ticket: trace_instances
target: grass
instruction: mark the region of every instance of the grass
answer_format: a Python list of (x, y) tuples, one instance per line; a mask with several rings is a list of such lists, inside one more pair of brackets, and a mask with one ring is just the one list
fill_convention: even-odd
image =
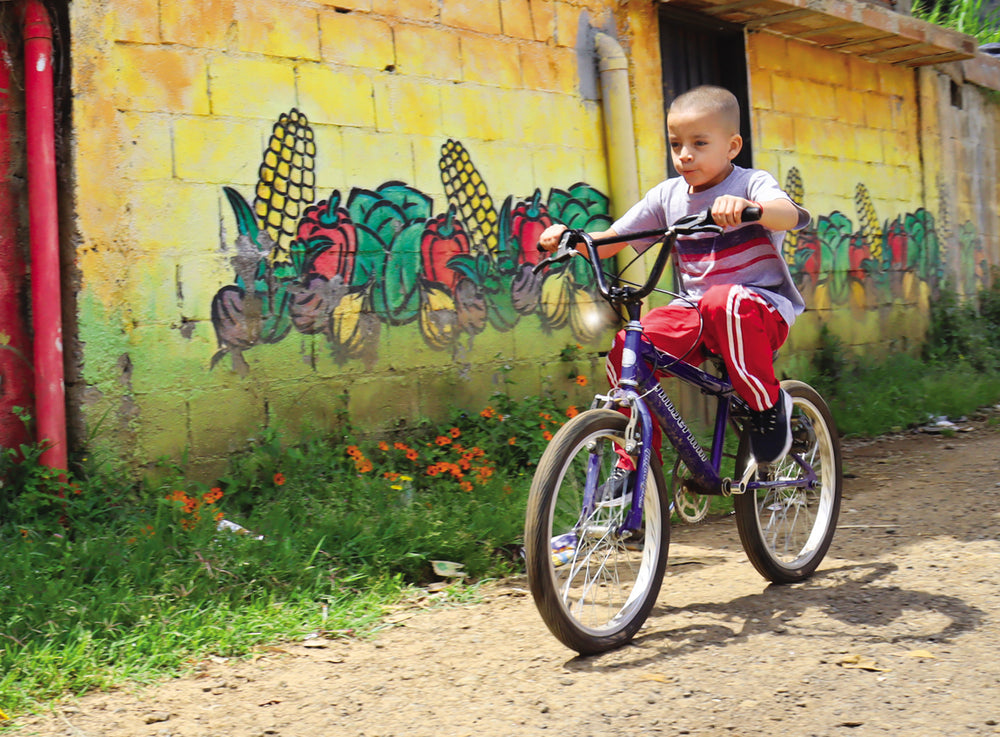
[[(433, 560), (461, 563), (470, 582), (517, 573), (525, 503), (534, 466), (552, 433), (577, 410), (569, 403), (587, 391), (571, 370), (543, 395), (519, 396), (510, 382), (483, 409), (454, 412), (445, 422), (425, 423), (390, 437), (367, 437), (353, 431), (346, 417), (339, 434), (288, 439), (267, 431), (232, 459), (227, 473), (210, 485), (191, 480), (182, 464), (163, 463), (156, 477), (133, 483), (117, 470), (88, 459), (66, 478), (40, 465), (38, 447), (0, 450), (0, 710), (15, 715), (44, 707), (56, 699), (130, 681), (143, 682), (181, 673), (208, 655), (243, 657), (266, 644), (322, 632), (364, 636), (374, 631), (387, 611), (436, 577)], [(929, 341), (922, 357), (896, 356), (878, 363), (855, 359), (835, 337), (825, 333), (808, 378), (828, 398), (842, 433), (866, 437), (926, 422), (930, 415), (961, 416), (1000, 399), (1000, 292), (992, 289), (966, 305), (948, 297), (935, 302)], [(220, 518), (241, 524), (251, 535), (218, 531)], [(451, 587), (447, 597), (464, 596), (462, 587)]]
[(1000, 12), (996, 8), (988, 9), (984, 0), (919, 0), (913, 4), (912, 13), (916, 17), (962, 33), (974, 36), (980, 44), (1000, 42)]

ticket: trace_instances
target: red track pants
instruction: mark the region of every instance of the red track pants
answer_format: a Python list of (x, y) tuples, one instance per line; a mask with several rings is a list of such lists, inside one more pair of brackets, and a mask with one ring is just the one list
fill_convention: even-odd
[[(779, 384), (774, 374), (773, 356), (788, 336), (788, 326), (778, 312), (763, 298), (741, 285), (717, 285), (708, 289), (700, 301), (698, 310), (686, 304), (669, 305), (651, 310), (641, 320), (647, 337), (657, 348), (681, 357), (689, 364), (698, 365), (704, 360), (706, 350), (722, 357), (736, 392), (755, 410), (764, 410), (774, 405), (778, 398)], [(620, 372), (625, 330), (617, 334), (606, 362), (609, 381), (614, 387)], [(654, 422), (653, 433), (653, 446), (659, 456), (662, 441), (661, 431)], [(699, 318), (699, 311), (705, 323), (702, 328)]]

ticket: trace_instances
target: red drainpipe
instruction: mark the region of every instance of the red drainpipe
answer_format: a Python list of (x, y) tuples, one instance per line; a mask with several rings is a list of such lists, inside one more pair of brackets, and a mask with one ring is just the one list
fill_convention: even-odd
[(25, 69), (25, 93), (32, 293), (37, 439), (48, 446), (41, 458), (42, 464), (57, 469), (67, 469), (67, 444), (62, 329), (57, 189), (56, 182), (54, 123), (53, 55), (52, 28), (47, 10), (40, 0), (24, 0), (22, 7)]
[(16, 406), (31, 411), (33, 406), (32, 387), (31, 344), (25, 318), (26, 277), (24, 260), (17, 241), (17, 207), (15, 191), (11, 181), (11, 53), (5, 39), (0, 36), (0, 264), (4, 264), (0, 271), (0, 448), (16, 448), (30, 440), (25, 424), (13, 411)]

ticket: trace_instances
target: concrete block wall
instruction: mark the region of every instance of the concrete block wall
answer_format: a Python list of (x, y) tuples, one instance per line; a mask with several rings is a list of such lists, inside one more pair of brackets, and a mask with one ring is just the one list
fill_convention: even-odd
[[(593, 41), (597, 29), (618, 37), (628, 53), (641, 190), (663, 179), (666, 159), (657, 4), (583, 0), (168, 0), (78, 0), (70, 5), (73, 42), (75, 225), (80, 381), (70, 397), (91, 440), (136, 467), (186, 451), (207, 474), (266, 425), (335, 427), (342, 410), (373, 431), (485, 402), (504, 366), (526, 394), (547, 386), (579, 404), (586, 394), (569, 379), (580, 372), (603, 384), (600, 351), (610, 333), (587, 326), (591, 308), (578, 275), (534, 286), (532, 309), (514, 310), (516, 257), (499, 239), (504, 203), (532, 211), (532, 199), (584, 182), (587, 218), (606, 212), (609, 185)], [(793, 331), (782, 361), (803, 360), (826, 324), (859, 352), (877, 354), (914, 347), (924, 336), (929, 298), (945, 280), (971, 294), (999, 258), (995, 212), (998, 106), (993, 92), (969, 83), (958, 65), (917, 70), (871, 62), (761, 31), (747, 35), (754, 164), (769, 170), (813, 212), (813, 227), (788, 239), (785, 256), (811, 307)], [(357, 226), (350, 266), (336, 256), (315, 292), (316, 263), (301, 272), (292, 248), (310, 205), (348, 208)], [(458, 290), (456, 275), (436, 269), (422, 246), (430, 224), (451, 207), (491, 271), (473, 274), (476, 290)], [(428, 218), (422, 237), (403, 243), (409, 220), (377, 241), (386, 270), (373, 276), (369, 210), (349, 205), (355, 195), (387, 207), (387, 191)], [(279, 304), (326, 305), (325, 324), (294, 322)], [(567, 364), (558, 359), (561, 350), (579, 343), (583, 358)], [(302, 146), (295, 159), (278, 132)], [(295, 196), (277, 190), (297, 175)], [(315, 227), (332, 239), (330, 222)]]
[[(309, 176), (313, 185), (296, 213), (287, 205), (283, 227), (337, 190), (343, 205), (353, 190), (373, 190), (395, 181), (428, 198), (430, 216), (444, 214), (450, 206), (441, 171), (444, 144), (454, 140), (468, 154), (494, 210), (558, 190), (583, 182), (600, 195), (608, 190), (591, 29), (615, 30), (614, 2), (564, 0), (367, 0), (138, 1), (83, 1), (72, 3), (75, 132), (74, 149), (81, 382), (72, 396), (89, 428), (105, 417), (95, 441), (137, 466), (187, 450), (208, 470), (266, 425), (329, 426), (345, 407), (359, 423), (375, 429), (446, 411), (451, 404), (484, 402), (496, 387), (497, 368), (510, 364), (527, 394), (547, 385), (577, 401), (570, 373), (602, 375), (596, 352), (607, 338), (573, 330), (572, 320), (554, 327), (536, 314), (510, 314), (512, 325), (478, 327), (451, 338), (445, 349), (429, 343), (415, 322), (380, 326), (363, 355), (333, 357), (325, 336), (294, 331), (266, 345), (263, 341), (222, 356), (212, 302), (223, 289), (244, 287), (233, 267), (241, 227), (225, 187), (255, 206), (264, 157), (277, 121), (294, 110), (305, 117), (314, 149)], [(557, 359), (562, 348), (582, 342), (591, 358), (568, 367)], [(429, 300), (449, 300), (429, 288), (421, 292), (421, 304)]]

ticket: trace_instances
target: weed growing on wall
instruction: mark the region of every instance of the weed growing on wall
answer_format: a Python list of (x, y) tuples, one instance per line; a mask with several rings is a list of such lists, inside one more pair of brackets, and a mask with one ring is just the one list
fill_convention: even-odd
[(913, 4), (912, 11), (915, 17), (976, 37), (980, 44), (1000, 42), (1000, 12), (994, 7), (981, 0), (919, 0)]

